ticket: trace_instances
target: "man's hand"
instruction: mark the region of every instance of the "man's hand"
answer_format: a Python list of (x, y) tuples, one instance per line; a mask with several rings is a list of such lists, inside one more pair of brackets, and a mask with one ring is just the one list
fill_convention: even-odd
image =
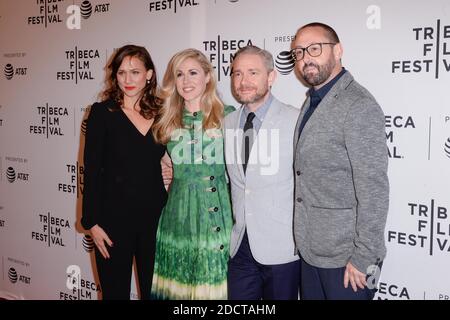
[(346, 268), (344, 276), (344, 287), (347, 288), (348, 286), (349, 281), (355, 293), (356, 291), (357, 293), (357, 288), (364, 289), (366, 285), (367, 287), (366, 278), (366, 274), (363, 273), (358, 270), (349, 262), (348, 262), (346, 266)]

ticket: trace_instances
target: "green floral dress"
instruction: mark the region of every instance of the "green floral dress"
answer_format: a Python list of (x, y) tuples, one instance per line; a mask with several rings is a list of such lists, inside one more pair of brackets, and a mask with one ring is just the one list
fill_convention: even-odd
[[(183, 117), (183, 129), (178, 130), (167, 145), (167, 149), (172, 159), (174, 175), (167, 203), (160, 218), (157, 235), (155, 264), (152, 287), (152, 298), (157, 299), (187, 299), (192, 300), (227, 299), (227, 275), (230, 237), (232, 225), (232, 216), (229, 191), (226, 179), (223, 149), (223, 134), (221, 129), (207, 130), (202, 129), (203, 112), (190, 113), (184, 108)], [(226, 106), (225, 115), (235, 110), (233, 106)]]

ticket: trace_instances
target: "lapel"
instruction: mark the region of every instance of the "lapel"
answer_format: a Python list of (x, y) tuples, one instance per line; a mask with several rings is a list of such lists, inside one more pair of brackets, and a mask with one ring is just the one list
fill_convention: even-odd
[(296, 135), (294, 141), (297, 141), (296, 147), (304, 141), (305, 137), (312, 126), (312, 123), (319, 121), (326, 112), (328, 112), (328, 109), (333, 107), (337, 105), (340, 97), (341, 92), (346, 90), (347, 88), (354, 80), (352, 76), (348, 70), (335, 84), (330, 90), (319, 104), (314, 112), (308, 121), (303, 128), (302, 135), (298, 139), (298, 131), (300, 123), (303, 118), (304, 114), (309, 106), (309, 102), (310, 100), (309, 95), (302, 108), (301, 114), (297, 123), (295, 133)]
[[(281, 111), (280, 105), (281, 103), (274, 97), (269, 107), (259, 130), (255, 138), (250, 152), (249, 161), (249, 165), (257, 165), (257, 172), (259, 172), (259, 167), (261, 164), (258, 159), (259, 154), (255, 154), (255, 152), (260, 152), (261, 146), (269, 143), (271, 138), (270, 131), (272, 129), (283, 129), (278, 126), (278, 122), (282, 119), (279, 115)], [(261, 132), (264, 132), (265, 130), (267, 134), (261, 135)], [(261, 140), (264, 136), (265, 141)], [(254, 148), (255, 144), (257, 147)], [(249, 173), (249, 171), (246, 172)]]
[(234, 127), (235, 130), (237, 130), (237, 139), (236, 143), (233, 143), (235, 149), (234, 152), (235, 158), (234, 160), (237, 165), (238, 170), (242, 181), (245, 181), (245, 176), (242, 165), (243, 161), (242, 160), (241, 153), (242, 147), (243, 131), (240, 127), (240, 121), (244, 107), (243, 105), (242, 105), (237, 114), (238, 114), (235, 120)]
[(298, 119), (296, 125), (294, 133), (295, 135), (293, 140), (294, 142), (294, 150), (295, 150), (298, 143), (299, 133), (299, 128), (302, 121), (305, 113), (309, 105), (310, 101), (309, 94), (302, 106)]

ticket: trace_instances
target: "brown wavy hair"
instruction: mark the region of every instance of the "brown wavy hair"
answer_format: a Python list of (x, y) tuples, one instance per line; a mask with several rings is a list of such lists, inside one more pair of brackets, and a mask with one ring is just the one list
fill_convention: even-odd
[(124, 94), (119, 86), (117, 78), (117, 73), (123, 61), (126, 57), (135, 57), (142, 61), (147, 71), (149, 70), (153, 70), (151, 77), (142, 91), (139, 99), (140, 113), (145, 119), (151, 119), (156, 116), (161, 106), (161, 101), (157, 95), (157, 82), (155, 66), (149, 53), (145, 47), (133, 45), (126, 45), (116, 50), (107, 67), (106, 85), (104, 90), (101, 94), (102, 101), (113, 100), (117, 102), (117, 105), (113, 105), (110, 109), (112, 111), (119, 111), (123, 106), (123, 98)]
[(187, 59), (194, 59), (200, 64), (205, 74), (210, 76), (210, 79), (201, 98), (200, 106), (203, 113), (203, 130), (210, 129), (221, 129), (224, 115), (224, 105), (217, 93), (216, 87), (217, 83), (212, 65), (205, 55), (197, 49), (190, 48), (179, 52), (174, 55), (169, 62), (164, 77), (161, 91), (159, 96), (163, 99), (163, 103), (152, 127), (152, 131), (155, 141), (164, 144), (168, 143), (173, 132), (183, 127), (182, 119), (184, 104), (184, 100), (177, 91), (176, 86), (176, 75), (180, 65)]

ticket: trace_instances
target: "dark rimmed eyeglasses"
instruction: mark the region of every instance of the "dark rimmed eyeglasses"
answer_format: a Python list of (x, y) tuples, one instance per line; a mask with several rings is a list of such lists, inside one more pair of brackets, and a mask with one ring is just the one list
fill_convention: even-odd
[(323, 43), (314, 43), (304, 48), (300, 47), (295, 48), (291, 50), (291, 54), (294, 60), (299, 61), (303, 59), (306, 51), (311, 57), (317, 57), (321, 55), (322, 53), (322, 46), (325, 45), (335, 45), (338, 43), (321, 42)]

